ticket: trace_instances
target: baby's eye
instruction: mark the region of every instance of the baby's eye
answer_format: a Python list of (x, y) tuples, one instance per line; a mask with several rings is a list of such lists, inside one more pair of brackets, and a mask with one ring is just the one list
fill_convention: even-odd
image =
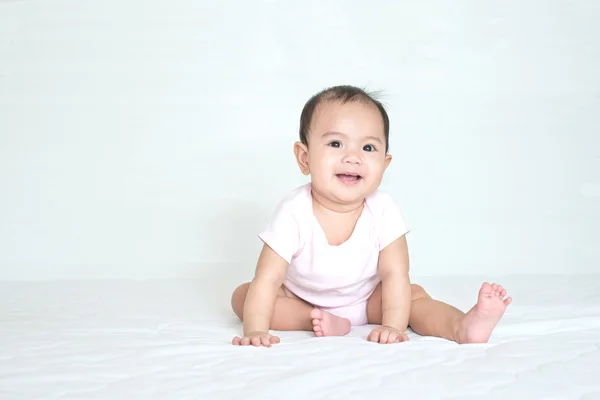
[(368, 152), (372, 152), (376, 150), (374, 146), (369, 144), (370, 145), (365, 145), (363, 148), (363, 150)]
[(341, 142), (337, 141), (333, 141), (329, 143), (329, 146), (337, 148), (341, 147)]

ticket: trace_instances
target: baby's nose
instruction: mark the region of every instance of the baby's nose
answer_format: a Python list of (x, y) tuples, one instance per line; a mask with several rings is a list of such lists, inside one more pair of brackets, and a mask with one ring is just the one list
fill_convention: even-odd
[(356, 164), (360, 164), (362, 161), (359, 155), (354, 152), (350, 152), (345, 155), (343, 162), (347, 163)]

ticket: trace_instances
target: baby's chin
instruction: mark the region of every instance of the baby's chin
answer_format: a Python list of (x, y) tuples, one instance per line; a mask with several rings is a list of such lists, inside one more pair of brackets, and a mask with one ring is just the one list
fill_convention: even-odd
[(347, 185), (337, 182), (337, 178), (334, 178), (333, 182), (324, 182), (320, 183), (312, 181), (313, 189), (315, 190), (324, 198), (328, 201), (342, 205), (352, 205), (363, 200), (370, 194), (368, 187), (365, 185), (364, 177), (359, 184), (353, 185)]
[(339, 203), (350, 204), (358, 202), (364, 200), (369, 194), (367, 192), (365, 187), (350, 187), (352, 188), (345, 187), (337, 188), (331, 192)]

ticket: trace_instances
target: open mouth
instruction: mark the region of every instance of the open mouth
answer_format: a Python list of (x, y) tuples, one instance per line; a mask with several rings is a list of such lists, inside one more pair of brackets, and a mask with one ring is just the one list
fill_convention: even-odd
[(352, 173), (344, 173), (340, 174), (336, 174), (337, 178), (344, 183), (352, 184), (353, 183), (359, 182), (362, 178), (360, 175)]

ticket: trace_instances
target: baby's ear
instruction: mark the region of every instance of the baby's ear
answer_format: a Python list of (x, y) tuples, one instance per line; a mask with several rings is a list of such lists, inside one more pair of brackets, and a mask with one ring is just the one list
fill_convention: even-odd
[(385, 169), (387, 169), (390, 164), (392, 160), (392, 155), (390, 154), (386, 154), (385, 159)]
[(300, 142), (296, 142), (294, 145), (294, 152), (296, 159), (301, 171), (305, 175), (309, 175), (310, 171), (308, 161), (308, 149), (306, 145)]

